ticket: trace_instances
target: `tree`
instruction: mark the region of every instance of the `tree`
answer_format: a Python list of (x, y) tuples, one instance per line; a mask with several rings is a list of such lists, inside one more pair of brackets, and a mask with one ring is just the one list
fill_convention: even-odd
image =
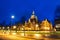
[(22, 16), (20, 21), (23, 25), (25, 23), (26, 17), (27, 16)]

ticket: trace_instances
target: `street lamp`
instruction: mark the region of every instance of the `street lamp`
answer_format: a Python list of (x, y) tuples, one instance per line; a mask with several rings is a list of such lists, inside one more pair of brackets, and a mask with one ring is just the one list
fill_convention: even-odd
[(12, 25), (12, 19), (14, 19), (16, 17), (12, 15), (11, 18), (11, 27)]
[(13, 14), (11, 17), (11, 29), (12, 27), (12, 19), (16, 18), (15, 17)]
[(12, 15), (11, 18), (14, 19), (16, 17)]

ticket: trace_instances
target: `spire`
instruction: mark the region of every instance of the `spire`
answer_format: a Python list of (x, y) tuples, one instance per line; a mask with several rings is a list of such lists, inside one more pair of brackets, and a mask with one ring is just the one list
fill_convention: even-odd
[(33, 11), (32, 14), (33, 15), (36, 13)]
[(48, 20), (46, 19), (45, 19), (46, 21)]
[(31, 18), (35, 18), (35, 14), (33, 10), (31, 17)]

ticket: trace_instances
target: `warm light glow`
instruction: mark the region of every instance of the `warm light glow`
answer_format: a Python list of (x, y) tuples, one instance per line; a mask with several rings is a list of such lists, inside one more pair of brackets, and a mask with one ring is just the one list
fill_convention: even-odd
[(42, 31), (45, 33), (50, 33), (50, 31)]
[(21, 28), (21, 30), (24, 30), (24, 28)]
[(14, 33), (13, 31), (12, 35), (16, 35), (15, 31)]
[(45, 34), (45, 36), (50, 36), (50, 34)]
[(48, 27), (44, 27), (45, 30), (49, 30), (51, 28)]
[(3, 29), (5, 28), (4, 26)]
[(17, 28), (15, 27), (17, 26), (13, 26), (13, 29)]
[(30, 30), (31, 30), (31, 28), (27, 28)]
[(39, 34), (34, 34), (34, 37), (37, 38), (41, 37), (43, 35)]
[(56, 29), (53, 30), (56, 31)]
[(38, 27), (38, 24), (36, 24), (36, 27)]
[(24, 36), (24, 33), (21, 33), (21, 36)]

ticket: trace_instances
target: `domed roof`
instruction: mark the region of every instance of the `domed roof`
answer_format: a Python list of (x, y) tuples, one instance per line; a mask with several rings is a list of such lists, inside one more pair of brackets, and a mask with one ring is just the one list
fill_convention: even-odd
[(37, 16), (35, 16), (34, 11), (33, 11), (31, 16), (29, 20), (29, 22), (37, 22)]
[(36, 18), (34, 11), (33, 11), (31, 16), (31, 20), (32, 19)]

